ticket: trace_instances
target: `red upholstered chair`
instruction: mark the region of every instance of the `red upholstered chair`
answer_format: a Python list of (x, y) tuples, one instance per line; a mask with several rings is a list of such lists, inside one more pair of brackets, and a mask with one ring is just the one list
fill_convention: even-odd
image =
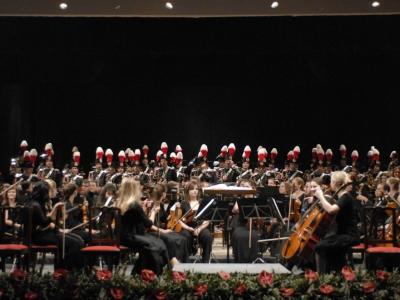
[(398, 236), (399, 232), (397, 223), (399, 216), (395, 208), (369, 207), (363, 207), (363, 219), (365, 254), (365, 261), (367, 269), (371, 270), (376, 269), (381, 269), (385, 268), (390, 270), (400, 265), (400, 249), (398, 246)]
[(119, 263), (121, 253), (120, 238), (120, 209), (113, 207), (91, 207), (88, 216), (90, 221), (89, 224), (89, 239), (90, 241), (88, 246), (81, 249), (81, 252), (84, 256), (85, 265), (90, 267), (94, 265), (96, 261), (96, 258), (100, 258), (100, 268), (102, 268), (102, 259), (104, 259), (110, 269)]
[(19, 259), (19, 263), (23, 262), (23, 268), (27, 270), (29, 269), (29, 248), (27, 238), (30, 230), (32, 213), (31, 214), (31, 209), (19, 206), (15, 207), (4, 207), (0, 207), (0, 248), (1, 268), (3, 272), (5, 272), (6, 260), (9, 257), (13, 258), (13, 264), (12, 268), (14, 268), (15, 262)]

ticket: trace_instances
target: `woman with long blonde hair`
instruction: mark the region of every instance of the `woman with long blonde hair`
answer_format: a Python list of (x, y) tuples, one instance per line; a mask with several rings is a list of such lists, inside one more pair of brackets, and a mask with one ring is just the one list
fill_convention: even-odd
[[(169, 258), (167, 249), (163, 241), (155, 236), (148, 233), (149, 230), (159, 230), (153, 223), (145, 213), (140, 202), (142, 189), (139, 182), (132, 178), (128, 177), (123, 179), (120, 189), (119, 195), (116, 202), (116, 206), (121, 210), (121, 243), (126, 246), (139, 253), (139, 258), (133, 271), (134, 272), (140, 273), (142, 269), (152, 269), (156, 274), (161, 274), (164, 266), (168, 264)], [(156, 215), (156, 209), (151, 210), (150, 217)]]

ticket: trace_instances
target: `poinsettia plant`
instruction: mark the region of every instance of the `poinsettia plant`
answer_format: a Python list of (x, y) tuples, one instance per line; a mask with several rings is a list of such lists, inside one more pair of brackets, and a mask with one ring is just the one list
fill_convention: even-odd
[(26, 300), (47, 299), (82, 299), (86, 300), (95, 299), (155, 299), (159, 300), (174, 299), (386, 299), (400, 299), (400, 274), (396, 271), (391, 273), (381, 270), (374, 272), (356, 271), (346, 266), (338, 273), (322, 275), (312, 270), (307, 270), (301, 275), (274, 274), (264, 271), (258, 274), (231, 273), (221, 272), (214, 274), (189, 273), (173, 271), (167, 271), (159, 277), (152, 270), (142, 270), (140, 274), (127, 276), (124, 271), (118, 270), (114, 272), (106, 270), (99, 270), (91, 272), (72, 273), (62, 269), (57, 269), (51, 274), (40, 275), (36, 273), (30, 273), (17, 269), (10, 273), (0, 273), (0, 299), (22, 299)]

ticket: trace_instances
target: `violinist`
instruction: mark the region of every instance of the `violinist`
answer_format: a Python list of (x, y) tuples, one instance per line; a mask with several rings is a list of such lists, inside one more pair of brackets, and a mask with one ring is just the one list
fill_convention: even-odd
[[(78, 269), (82, 268), (83, 263), (80, 250), (84, 245), (83, 241), (68, 233), (62, 233), (60, 229), (57, 230), (55, 222), (56, 220), (57, 212), (60, 207), (64, 206), (63, 202), (56, 203), (50, 212), (51, 213), (47, 213), (45, 207), (49, 200), (49, 185), (45, 182), (42, 181), (35, 184), (35, 185), (28, 201), (27, 206), (32, 208), (32, 242), (39, 245), (57, 245), (61, 254), (64, 245), (65, 247), (65, 255), (64, 259), (60, 254), (60, 264), (58, 267), (69, 269)], [(65, 239), (65, 244), (63, 244)]]
[(295, 177), (292, 181), (292, 186), (291, 184), (292, 190), (291, 197), (292, 201), (291, 214), (290, 219), (295, 222), (299, 221), (301, 211), (300, 210), (302, 204), (304, 200), (305, 194), (303, 188), (304, 190), (304, 181), (303, 179), (299, 177)]
[(337, 201), (333, 204), (328, 201), (323, 192), (320, 186), (316, 185), (311, 189), (320, 202), (323, 210), (330, 214), (336, 214), (336, 232), (327, 235), (316, 245), (316, 255), (317, 271), (321, 274), (327, 273), (333, 271), (340, 271), (342, 267), (346, 264), (346, 254), (349, 248), (360, 243), (359, 234), (357, 227), (356, 214), (354, 205), (355, 201), (351, 194), (345, 188), (349, 182), (348, 174), (340, 170), (331, 174), (331, 187), (337, 196)]
[[(252, 263), (257, 257), (259, 251), (258, 242), (258, 234), (256, 226), (252, 227), (251, 247), (249, 247), (250, 229), (247, 225), (247, 221), (243, 217), (243, 215), (239, 213), (239, 207), (237, 201), (233, 208), (232, 212), (234, 215), (231, 222), (232, 232), (232, 245), (235, 263)], [(246, 187), (250, 188), (255, 189), (255, 185), (253, 181), (243, 179), (239, 183), (239, 187)], [(250, 194), (244, 197), (254, 197)]]
[[(197, 241), (202, 249), (202, 262), (207, 264), (210, 260), (210, 257), (212, 248), (213, 238), (208, 228), (210, 224), (210, 221), (205, 221), (198, 225), (194, 218), (200, 205), (199, 196), (199, 189), (197, 184), (193, 182), (188, 182), (185, 186), (185, 200), (181, 202), (182, 215), (187, 215), (187, 217), (179, 221), (179, 223), (182, 227), (182, 230), (180, 234), (187, 238), (188, 244), (188, 252), (191, 253), (193, 252), (192, 246), (193, 247), (195, 241)], [(171, 208), (171, 211), (173, 211), (177, 208)]]
[[(78, 187), (75, 183), (70, 183), (65, 186), (64, 191), (64, 197), (66, 212), (66, 220), (65, 229), (71, 229), (66, 232), (71, 232), (70, 230), (74, 227), (80, 225), (84, 222), (83, 210), (82, 209), (85, 205), (87, 208), (87, 201), (81, 202), (78, 196)], [(89, 241), (89, 235), (87, 231), (82, 227), (79, 228), (72, 231), (73, 234), (78, 236), (84, 240), (86, 245)]]
[(150, 195), (153, 204), (154, 214), (152, 212), (149, 217), (149, 218), (157, 228), (160, 228), (160, 230), (153, 231), (152, 234), (158, 237), (163, 240), (167, 248), (170, 259), (171, 257), (170, 263), (173, 265), (179, 262), (188, 262), (188, 252), (187, 239), (183, 236), (173, 231), (166, 227), (168, 219), (167, 219), (170, 212), (170, 208), (175, 203), (167, 199), (166, 187), (162, 184), (156, 184), (153, 189)]
[[(116, 205), (121, 211), (121, 243), (126, 246), (139, 253), (139, 257), (132, 272), (140, 273), (142, 269), (151, 269), (157, 274), (161, 274), (169, 259), (168, 251), (164, 242), (156, 236), (148, 233), (148, 230), (159, 230), (145, 213), (140, 202), (142, 192), (140, 183), (131, 177), (125, 177), (122, 181), (119, 194)], [(157, 209), (152, 209), (151, 215), (155, 215)]]

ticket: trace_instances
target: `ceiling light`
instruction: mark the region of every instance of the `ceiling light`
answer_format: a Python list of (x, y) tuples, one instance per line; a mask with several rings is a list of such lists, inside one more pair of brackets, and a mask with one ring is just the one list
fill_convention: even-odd
[(378, 1), (373, 1), (371, 4), (372, 7), (374, 8), (378, 8), (380, 6), (380, 2)]
[(279, 2), (277, 1), (275, 1), (271, 3), (271, 8), (275, 9), (276, 8), (279, 6)]

